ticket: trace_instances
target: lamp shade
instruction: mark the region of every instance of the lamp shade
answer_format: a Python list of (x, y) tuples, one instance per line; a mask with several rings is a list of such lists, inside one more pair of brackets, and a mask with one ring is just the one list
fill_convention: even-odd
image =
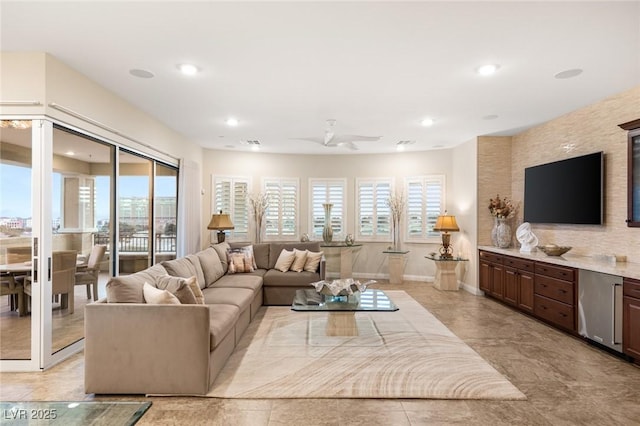
[(445, 232), (456, 232), (460, 230), (456, 222), (455, 216), (451, 215), (447, 215), (447, 212), (445, 211), (444, 215), (440, 215), (437, 219), (436, 223), (434, 227), (434, 231)]
[(213, 214), (210, 222), (207, 227), (207, 229), (212, 230), (227, 230), (234, 229), (234, 226), (230, 219), (229, 214), (222, 214), (221, 210), (219, 214)]

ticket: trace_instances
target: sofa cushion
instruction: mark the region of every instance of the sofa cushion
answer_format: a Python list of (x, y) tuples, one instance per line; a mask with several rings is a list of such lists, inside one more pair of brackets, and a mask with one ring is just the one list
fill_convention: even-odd
[[(262, 285), (263, 281), (262, 277), (252, 274), (237, 274), (233, 275), (226, 275), (222, 277), (210, 287), (217, 288), (240, 288), (249, 289), (255, 292), (259, 291)], [(260, 271), (265, 271), (263, 270), (257, 270)]]
[(145, 303), (143, 293), (143, 287), (145, 282), (154, 283), (157, 277), (168, 274), (162, 265), (156, 264), (150, 268), (130, 275), (124, 275), (112, 278), (106, 283), (107, 303)]
[(307, 250), (302, 250), (294, 249), (294, 261), (289, 269), (292, 271), (297, 272), (302, 272), (304, 269), (305, 264), (307, 255)]
[(212, 247), (216, 252), (217, 253), (222, 265), (223, 271), (226, 275), (228, 268), (227, 255), (227, 251), (230, 247), (229, 243), (226, 242), (222, 242), (214, 245), (212, 245)]
[(275, 269), (275, 264), (282, 250), (285, 249), (290, 251), (294, 249), (314, 251), (315, 252), (320, 252), (320, 242), (314, 241), (316, 242), (301, 242), (279, 243), (270, 243), (269, 256), (269, 266), (267, 269)]
[(144, 298), (146, 303), (151, 304), (180, 304), (179, 299), (168, 290), (162, 290), (155, 287), (145, 282), (143, 285), (143, 292)]
[(178, 298), (181, 304), (196, 304), (197, 302), (195, 295), (190, 287), (199, 287), (195, 276), (188, 278), (177, 277), (169, 275), (165, 275), (157, 279), (155, 283), (155, 287), (161, 290), (166, 290)]
[[(205, 299), (205, 303), (209, 305), (228, 304), (237, 306), (240, 310), (242, 312), (249, 308), (251, 302), (254, 296), (254, 291), (246, 288), (229, 288), (207, 287), (203, 292)], [(215, 309), (214, 305), (211, 309)]]
[(289, 270), (295, 259), (295, 255), (294, 251), (288, 251), (285, 249), (283, 249), (280, 254), (275, 264), (274, 268), (282, 272), (286, 272)]
[(209, 308), (210, 351), (213, 351), (223, 340), (230, 332), (234, 332), (234, 327), (240, 315), (240, 310), (237, 306), (229, 304), (217, 304)]
[(214, 247), (210, 247), (195, 254), (199, 258), (201, 267), (204, 275), (205, 287), (212, 284), (225, 274), (220, 258)]
[[(187, 278), (192, 277), (198, 277), (198, 272), (195, 263), (191, 260), (194, 258), (198, 261), (198, 267), (200, 270), (200, 274), (202, 274), (202, 268), (200, 268), (200, 260), (196, 256), (190, 255), (194, 257), (191, 259), (187, 256), (188, 257), (182, 257), (178, 259), (166, 260), (160, 264), (166, 269), (168, 274), (177, 277)], [(202, 279), (204, 282), (204, 274)], [(200, 282), (198, 279), (198, 285)]]
[(290, 271), (284, 273), (274, 269), (270, 269), (266, 273), (263, 279), (263, 286), (270, 286), (293, 287), (302, 287), (309, 286), (313, 282), (319, 281), (320, 279), (319, 273), (304, 271), (298, 273)]
[(228, 269), (227, 274), (243, 273), (248, 272), (252, 272), (256, 269), (254, 266), (255, 261), (254, 261), (252, 248), (248, 247), (236, 248), (232, 248), (228, 249), (227, 254)]
[(317, 272), (320, 263), (323, 255), (323, 251), (317, 252), (312, 252), (307, 250), (307, 256), (306, 261), (304, 266), (304, 270), (310, 272)]

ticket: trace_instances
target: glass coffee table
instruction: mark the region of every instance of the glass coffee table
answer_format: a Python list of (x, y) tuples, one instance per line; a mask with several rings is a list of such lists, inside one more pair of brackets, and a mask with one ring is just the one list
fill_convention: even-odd
[(396, 311), (399, 309), (387, 295), (382, 290), (376, 289), (367, 289), (366, 291), (347, 296), (336, 296), (320, 294), (314, 289), (298, 289), (291, 307), (293, 311), (361, 311)]

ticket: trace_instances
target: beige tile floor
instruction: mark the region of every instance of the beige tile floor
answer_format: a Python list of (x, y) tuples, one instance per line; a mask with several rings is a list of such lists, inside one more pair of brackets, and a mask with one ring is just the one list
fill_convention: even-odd
[(85, 395), (83, 389), (83, 355), (79, 354), (43, 373), (0, 373), (0, 400), (149, 400), (154, 403), (138, 424), (143, 425), (384, 425), (437, 425), (452, 424), (477, 425), (640, 425), (640, 368), (617, 358), (491, 300), (464, 292), (444, 292), (434, 289), (430, 283), (406, 282), (395, 286), (381, 282), (378, 288), (405, 290), (428, 309), (455, 333), (528, 396), (528, 401), (398, 400), (348, 400), (344, 399), (296, 400), (230, 400), (203, 398)]

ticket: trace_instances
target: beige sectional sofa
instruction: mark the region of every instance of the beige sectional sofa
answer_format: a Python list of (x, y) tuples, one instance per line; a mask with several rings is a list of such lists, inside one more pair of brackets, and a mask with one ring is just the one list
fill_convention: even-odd
[[(300, 272), (275, 270), (276, 261), (284, 248), (320, 253), (319, 242), (301, 243), (267, 243), (251, 245), (256, 268), (253, 272), (228, 274), (227, 249), (249, 245), (220, 243), (187, 257), (164, 262), (134, 274), (112, 278), (107, 284), (107, 297), (85, 306), (85, 392), (103, 394), (162, 394), (205, 395), (246, 329), (262, 305), (291, 305), (296, 289), (309, 287), (310, 283), (323, 279), (325, 275), (324, 257), (315, 272), (305, 271)], [(204, 298), (204, 304), (151, 304), (145, 302), (145, 283), (157, 287), (168, 282), (180, 286), (197, 284)]]

